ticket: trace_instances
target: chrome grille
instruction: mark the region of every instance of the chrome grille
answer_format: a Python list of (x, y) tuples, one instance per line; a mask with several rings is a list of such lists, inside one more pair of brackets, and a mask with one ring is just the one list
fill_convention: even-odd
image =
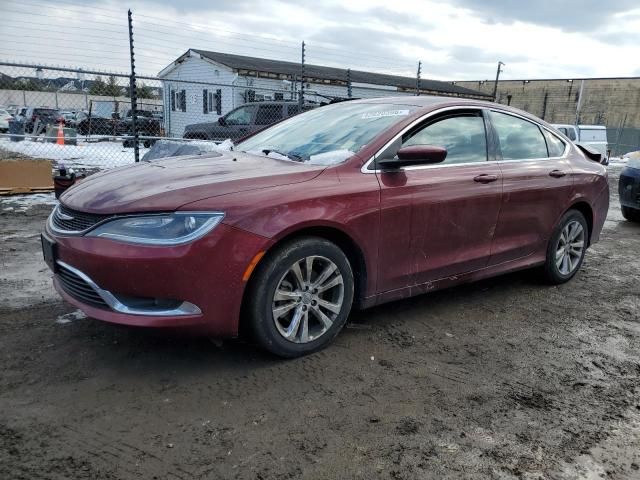
[(59, 204), (52, 217), (52, 224), (58, 231), (65, 232), (77, 232), (84, 231), (94, 226), (98, 223), (106, 219), (112, 218), (115, 215), (107, 214), (94, 214), (76, 211), (69, 208), (61, 204)]
[(102, 298), (88, 283), (79, 276), (59, 263), (57, 273), (63, 289), (70, 295), (83, 303), (99, 308), (109, 309), (107, 304)]

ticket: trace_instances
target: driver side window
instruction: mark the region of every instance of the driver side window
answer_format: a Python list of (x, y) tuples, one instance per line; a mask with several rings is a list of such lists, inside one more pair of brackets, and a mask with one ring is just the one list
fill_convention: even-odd
[(482, 162), (487, 161), (487, 147), (485, 127), (483, 117), (478, 113), (448, 115), (436, 119), (417, 131), (409, 132), (402, 142), (402, 147), (417, 145), (431, 145), (447, 148), (447, 155), (442, 164), (452, 164)]
[(241, 107), (236, 110), (231, 112), (226, 116), (225, 120), (228, 125), (250, 125), (255, 109), (255, 105), (247, 106)]

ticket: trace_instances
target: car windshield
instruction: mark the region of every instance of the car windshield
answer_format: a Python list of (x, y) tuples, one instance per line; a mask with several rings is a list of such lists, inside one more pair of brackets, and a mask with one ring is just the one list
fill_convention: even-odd
[(404, 105), (349, 103), (344, 102), (315, 109), (293, 117), (260, 132), (240, 143), (235, 149), (241, 151), (261, 155), (275, 156), (308, 163), (329, 165), (342, 162), (353, 155), (382, 132), (414, 111), (417, 107)]

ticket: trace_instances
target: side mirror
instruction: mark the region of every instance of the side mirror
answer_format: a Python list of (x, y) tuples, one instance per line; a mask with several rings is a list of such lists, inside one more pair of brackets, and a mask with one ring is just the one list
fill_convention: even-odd
[(380, 168), (385, 169), (396, 169), (404, 166), (408, 166), (441, 163), (446, 159), (447, 153), (446, 148), (432, 145), (413, 145), (401, 148), (396, 152), (396, 158), (379, 160), (377, 163)]
[(224, 117), (222, 116), (218, 118), (218, 124), (221, 126), (226, 126), (226, 122)]

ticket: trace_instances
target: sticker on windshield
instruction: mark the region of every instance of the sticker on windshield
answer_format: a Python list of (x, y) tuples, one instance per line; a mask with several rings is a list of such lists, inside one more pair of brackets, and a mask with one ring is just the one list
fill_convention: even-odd
[(411, 112), (407, 109), (405, 110), (392, 110), (376, 112), (363, 113), (361, 117), (363, 119), (369, 119), (385, 117), (396, 116), (407, 116)]

